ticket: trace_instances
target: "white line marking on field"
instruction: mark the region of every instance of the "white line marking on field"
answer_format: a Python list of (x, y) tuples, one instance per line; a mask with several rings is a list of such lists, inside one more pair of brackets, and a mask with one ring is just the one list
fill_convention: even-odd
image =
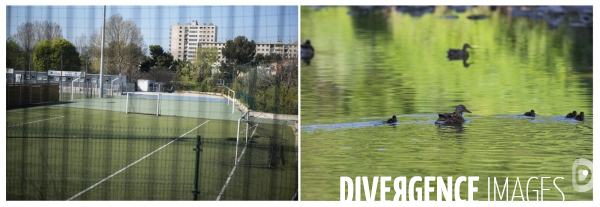
[(20, 124), (12, 125), (7, 127), (7, 128), (10, 127), (18, 126), (23, 125), (29, 124), (37, 122), (45, 121), (55, 119), (62, 118), (65, 116), (60, 116), (58, 117), (57, 117), (46, 119), (34, 121)]
[[(224, 185), (217, 198), (216, 201), (219, 201), (227, 186), (229, 182), (230, 181), (233, 174), (237, 167), (237, 165), (234, 165), (234, 167), (228, 177), (225, 184)], [(238, 158), (237, 162), (238, 164), (241, 159), (241, 158), (243, 155), (248, 145), (247, 146), (247, 142), (246, 145)], [(256, 132), (256, 127), (254, 131), (251, 135), (250, 138), (251, 139), (254, 134), (255, 130)]]
[(155, 153), (169, 145), (186, 135), (196, 129), (208, 122), (211, 120), (207, 120), (207, 121), (201, 124), (187, 132), (183, 134), (177, 138), (166, 144), (153, 151), (139, 159), (123, 168), (114, 173), (107, 177), (101, 180), (97, 183), (78, 193), (67, 200), (68, 201), (70, 201), (86, 192), (90, 190), (109, 179), (115, 176), (130, 167), (145, 159)]
[(17, 109), (7, 110), (7, 113), (25, 113), (33, 111), (37, 111), (46, 109), (47, 111), (47, 108), (57, 108), (54, 106), (38, 106), (40, 107), (28, 108), (23, 108)]

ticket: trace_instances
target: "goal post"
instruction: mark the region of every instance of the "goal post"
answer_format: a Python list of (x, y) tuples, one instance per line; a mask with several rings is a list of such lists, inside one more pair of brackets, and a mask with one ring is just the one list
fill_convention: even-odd
[(162, 115), (161, 114), (161, 100), (162, 94), (138, 94), (131, 92), (125, 94), (127, 94), (125, 110), (126, 114), (134, 113), (141, 114), (150, 114), (158, 116)]

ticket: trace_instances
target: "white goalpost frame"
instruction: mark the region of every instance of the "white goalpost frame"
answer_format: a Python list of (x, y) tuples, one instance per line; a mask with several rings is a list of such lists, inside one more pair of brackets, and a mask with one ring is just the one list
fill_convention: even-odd
[[(227, 98), (228, 97), (230, 96), (230, 92), (232, 92), (233, 96), (231, 97), (230, 98), (231, 98), (232, 106), (232, 114), (235, 113), (235, 105), (236, 101), (235, 96), (235, 91), (234, 91), (228, 87), (223, 84), (221, 85), (228, 90)], [(228, 106), (229, 104), (229, 98), (226, 100), (228, 100)]]
[[(74, 95), (74, 82), (78, 81), (80, 78), (77, 78), (72, 81), (71, 90), (71, 101), (75, 100), (74, 99), (73, 97)], [(79, 86), (78, 88), (80, 88), (80, 83)]]
[[(156, 103), (156, 111), (155, 115), (158, 116), (160, 116), (160, 106), (161, 98), (162, 94), (158, 93), (159, 94), (143, 94), (146, 95), (155, 95), (157, 96)], [(135, 94), (135, 92), (126, 92), (126, 114), (129, 114), (130, 112), (129, 110), (130, 94)], [(131, 100), (133, 100), (132, 98)]]
[(243, 119), (245, 119), (246, 125), (246, 144), (248, 144), (248, 138), (247, 134), (248, 130), (248, 118), (250, 110), (248, 110), (238, 119), (238, 123), (236, 139), (236, 154), (234, 162), (235, 165), (237, 165), (238, 159), (238, 150), (239, 140), (241, 121)]
[(111, 91), (110, 89), (111, 93), (111, 97), (112, 95), (114, 98), (113, 85), (114, 81), (121, 79), (119, 78), (121, 77), (117, 77), (117, 78), (111, 81)]

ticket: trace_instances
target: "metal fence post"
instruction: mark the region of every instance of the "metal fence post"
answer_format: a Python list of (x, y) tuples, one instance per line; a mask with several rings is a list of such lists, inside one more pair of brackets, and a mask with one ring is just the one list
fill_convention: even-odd
[(196, 148), (194, 149), (196, 152), (195, 169), (194, 186), (194, 190), (192, 191), (193, 195), (193, 200), (198, 200), (198, 193), (199, 195), (198, 187), (199, 169), (199, 162), (201, 147), (200, 149), (201, 143), (201, 135), (198, 135), (197, 137), (197, 141)]

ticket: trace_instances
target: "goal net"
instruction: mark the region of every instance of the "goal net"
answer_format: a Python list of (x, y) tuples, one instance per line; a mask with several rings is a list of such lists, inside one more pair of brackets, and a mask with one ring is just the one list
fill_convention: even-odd
[(161, 114), (161, 94), (143, 94), (127, 93), (126, 108), (126, 113), (149, 114), (160, 116)]

